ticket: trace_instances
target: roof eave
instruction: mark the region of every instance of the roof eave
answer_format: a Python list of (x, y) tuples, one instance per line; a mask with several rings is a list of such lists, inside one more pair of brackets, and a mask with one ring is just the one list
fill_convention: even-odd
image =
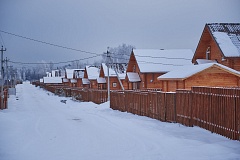
[(160, 80), (165, 81), (163, 80), (170, 81), (182, 81), (186, 79), (187, 78), (157, 78), (157, 80), (162, 81)]

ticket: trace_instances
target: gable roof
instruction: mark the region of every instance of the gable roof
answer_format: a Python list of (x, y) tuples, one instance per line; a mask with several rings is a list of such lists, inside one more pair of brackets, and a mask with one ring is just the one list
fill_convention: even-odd
[(90, 81), (86, 78), (82, 78), (82, 84), (87, 85), (85, 84), (90, 84)]
[[(108, 68), (106, 64), (104, 63), (102, 63), (103, 73), (104, 71), (104, 77), (107, 77), (108, 75)], [(109, 76), (117, 76), (114, 70), (113, 69), (109, 67)]]
[(240, 77), (240, 72), (225, 66), (218, 63), (205, 63), (207, 64), (194, 65), (190, 65), (182, 66), (175, 70), (169, 72), (165, 74), (158, 77), (158, 80), (165, 80), (176, 79), (183, 80), (196, 74), (204, 70), (214, 66), (226, 71), (239, 77)]
[(92, 66), (86, 66), (85, 69), (89, 80), (96, 80), (99, 76), (99, 68)]
[(43, 83), (54, 83), (54, 84), (58, 83), (62, 83), (62, 77), (43, 77)]
[[(109, 68), (109, 76), (112, 77), (117, 77), (117, 74), (116, 73), (117, 71), (118, 73), (119, 78), (121, 79), (125, 79), (126, 73), (125, 72), (123, 73), (119, 73), (117, 70), (116, 71), (116, 72), (114, 70), (114, 68), (113, 70), (110, 66)], [(102, 63), (103, 73), (104, 73), (104, 77), (108, 77), (108, 68), (106, 64), (104, 63)], [(111, 66), (114, 67), (116, 66)]]
[(106, 79), (101, 77), (98, 77), (97, 79), (97, 83), (102, 84), (106, 83)]
[(240, 23), (208, 23), (210, 24), (205, 24), (208, 26), (209, 30), (214, 38), (216, 42), (221, 50), (225, 57), (240, 57)]
[(211, 63), (218, 63), (216, 62), (218, 61), (214, 60), (200, 59), (196, 59), (196, 64), (200, 64)]
[(66, 78), (71, 79), (75, 78), (73, 77), (74, 75), (74, 71), (83, 71), (83, 69), (66, 69)]
[(132, 82), (140, 82), (141, 80), (138, 74), (139, 73), (131, 72), (127, 72), (127, 76), (129, 81)]
[(192, 64), (191, 60), (193, 56), (193, 52), (189, 49), (170, 49), (166, 50), (154, 49), (134, 49), (133, 51), (134, 55), (139, 67), (140, 71), (140, 72), (144, 73), (149, 72), (149, 73), (160, 72), (168, 72), (180, 66)]
[(83, 78), (84, 76), (84, 69), (80, 69), (78, 70), (74, 70), (73, 75), (74, 78)]

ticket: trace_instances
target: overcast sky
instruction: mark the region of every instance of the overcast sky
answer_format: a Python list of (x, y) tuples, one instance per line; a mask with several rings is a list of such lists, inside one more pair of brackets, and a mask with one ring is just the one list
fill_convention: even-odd
[[(204, 27), (205, 23), (240, 23), (240, 0), (1, 0), (0, 5), (0, 30), (7, 32), (41, 41), (71, 48), (100, 54), (107, 51), (107, 47), (116, 47), (123, 43), (135, 46), (140, 49), (190, 49), (194, 52), (196, 48)], [(74, 60), (92, 56), (94, 55), (81, 52), (56, 47), (21, 38), (1, 32), (0, 43), (7, 48), (7, 52), (4, 52), (4, 57), (8, 57), (11, 61), (28, 62), (41, 62), (42, 60), (56, 62)]]

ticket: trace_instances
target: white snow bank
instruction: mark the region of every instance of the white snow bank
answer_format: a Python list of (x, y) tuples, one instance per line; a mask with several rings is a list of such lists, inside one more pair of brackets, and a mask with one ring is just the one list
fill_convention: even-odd
[[(209, 159), (216, 160), (239, 159), (240, 155), (240, 142), (231, 140), (197, 127), (187, 127), (173, 123), (167, 123), (141, 116), (139, 116), (124, 112), (116, 111), (109, 108), (109, 103), (98, 105), (88, 102), (77, 102), (73, 101), (69, 98), (55, 96), (51, 93), (35, 87), (28, 83), (24, 83), (16, 86), (18, 95), (9, 97), (9, 109), (0, 111), (0, 160), (7, 160), (96, 160), (94, 159), (102, 160), (147, 160), (171, 160), (176, 159), (193, 160), (202, 160)], [(59, 102), (62, 100), (67, 100), (66, 104)]]

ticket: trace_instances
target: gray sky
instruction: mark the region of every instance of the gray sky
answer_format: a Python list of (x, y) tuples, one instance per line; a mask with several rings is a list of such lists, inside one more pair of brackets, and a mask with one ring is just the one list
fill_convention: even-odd
[[(0, 30), (42, 41), (76, 49), (100, 54), (107, 51), (107, 47), (116, 47), (124, 43), (132, 45), (139, 49), (186, 49), (190, 48), (194, 52), (196, 48), (205, 24), (206, 23), (240, 23), (240, 0), (1, 0), (0, 5), (0, 13), (1, 17)], [(4, 57), (8, 57), (11, 61), (30, 62), (52, 61), (56, 62), (73, 60), (93, 56), (93, 55), (76, 51), (59, 48), (17, 37), (1, 32), (1, 37), (0, 42), (7, 48), (7, 52), (4, 52)], [(92, 58), (89, 62), (93, 61)]]

